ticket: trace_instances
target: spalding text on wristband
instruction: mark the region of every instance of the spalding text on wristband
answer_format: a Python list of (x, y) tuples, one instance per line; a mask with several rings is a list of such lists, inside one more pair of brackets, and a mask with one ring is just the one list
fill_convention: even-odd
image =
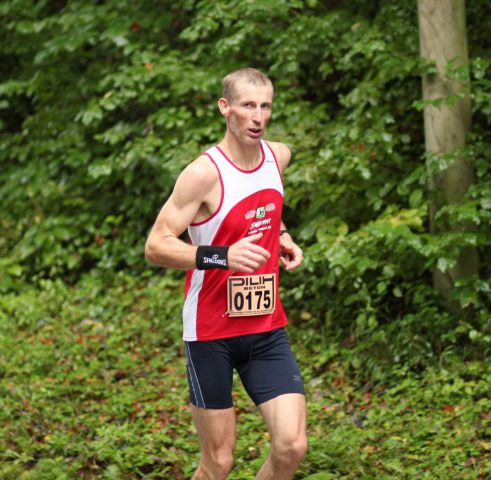
[(198, 246), (196, 253), (196, 268), (199, 270), (205, 270), (218, 268), (221, 269), (228, 269), (228, 246)]

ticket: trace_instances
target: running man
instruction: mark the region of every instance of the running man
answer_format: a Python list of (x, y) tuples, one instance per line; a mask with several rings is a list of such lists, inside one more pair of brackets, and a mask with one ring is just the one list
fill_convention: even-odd
[[(291, 157), (290, 149), (282, 143), (264, 141), (263, 136), (271, 116), (274, 90), (271, 80), (257, 69), (245, 68), (229, 73), (223, 80), (223, 93), (217, 105), (226, 122), (226, 132), (223, 139), (187, 166), (179, 176), (172, 193), (162, 208), (148, 237), (145, 248), (146, 259), (159, 266), (187, 270), (183, 319), (183, 329), (192, 415), (200, 438), (201, 458), (193, 480), (225, 480), (233, 466), (233, 455), (236, 439), (236, 418), (231, 395), (233, 370), (237, 371), (246, 390), (264, 419), (271, 438), (271, 451), (255, 478), (262, 480), (290, 480), (307, 450), (304, 384), (283, 328), (288, 322), (279, 297), (279, 263), (288, 271), (298, 268), (303, 260), (302, 251), (293, 241), (282, 220), (283, 194), (282, 175)], [(187, 229), (192, 244), (187, 243), (177, 238)]]

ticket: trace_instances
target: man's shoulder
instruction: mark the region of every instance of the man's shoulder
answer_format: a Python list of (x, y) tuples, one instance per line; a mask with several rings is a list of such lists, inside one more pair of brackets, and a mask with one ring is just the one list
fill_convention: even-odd
[(185, 167), (180, 176), (180, 183), (192, 188), (207, 189), (211, 187), (219, 179), (218, 171), (207, 155), (202, 154)]
[(287, 166), (290, 160), (291, 156), (291, 151), (289, 147), (285, 143), (272, 141), (267, 140), (267, 143), (273, 151), (283, 171), (286, 166)]
[(212, 181), (218, 178), (218, 174), (217, 169), (210, 159), (206, 154), (202, 154), (190, 163), (187, 166), (184, 171), (186, 171), (195, 178), (200, 181)]

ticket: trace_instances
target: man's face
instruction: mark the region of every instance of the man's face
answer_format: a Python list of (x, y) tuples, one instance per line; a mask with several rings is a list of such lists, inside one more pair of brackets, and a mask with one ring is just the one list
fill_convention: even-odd
[(236, 84), (236, 96), (230, 104), (226, 99), (220, 99), (219, 103), (220, 109), (227, 121), (228, 130), (241, 142), (250, 145), (258, 144), (263, 135), (271, 116), (273, 96), (273, 89), (271, 85), (254, 85), (243, 81)]

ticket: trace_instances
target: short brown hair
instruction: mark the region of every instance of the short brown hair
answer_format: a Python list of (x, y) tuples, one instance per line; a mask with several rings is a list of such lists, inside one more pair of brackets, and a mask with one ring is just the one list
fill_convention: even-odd
[(222, 81), (222, 97), (226, 98), (228, 102), (232, 103), (236, 96), (236, 86), (238, 82), (243, 81), (255, 85), (262, 85), (264, 86), (269, 85), (273, 88), (272, 82), (267, 75), (254, 68), (246, 67), (233, 71), (225, 76)]

